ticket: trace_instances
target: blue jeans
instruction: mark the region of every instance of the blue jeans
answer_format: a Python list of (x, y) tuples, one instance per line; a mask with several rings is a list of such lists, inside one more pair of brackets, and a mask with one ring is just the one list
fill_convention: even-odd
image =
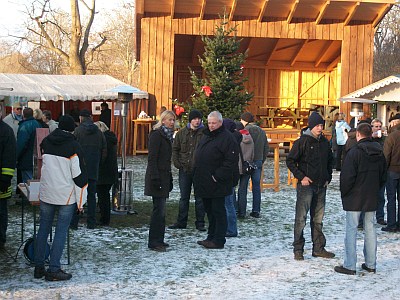
[(153, 208), (150, 223), (149, 234), (148, 247), (153, 248), (158, 246), (162, 246), (164, 242), (165, 232), (165, 216), (166, 198), (152, 197), (153, 201)]
[(6, 234), (8, 223), (8, 200), (6, 199), (0, 199), (0, 243), (3, 243), (3, 245), (6, 241)]
[(399, 205), (400, 191), (400, 173), (388, 171), (387, 176), (386, 188), (387, 196), (387, 227), (392, 228), (399, 227), (400, 223), (400, 209)]
[(33, 170), (21, 170), (22, 182), (27, 183), (29, 179), (30, 180), (33, 179)]
[(35, 256), (35, 266), (44, 266), (45, 258), (45, 251), (49, 234), (50, 234), (56, 210), (58, 210), (57, 222), (53, 241), (51, 245), (49, 271), (52, 272), (57, 272), (62, 267), (60, 262), (64, 247), (70, 222), (77, 208), (76, 203), (69, 205), (55, 205), (40, 201), (40, 226), (36, 237)]
[(378, 205), (376, 213), (376, 219), (379, 220), (384, 220), (384, 215), (385, 197), (385, 186), (383, 186), (379, 191), (379, 196)]
[(252, 181), (252, 189), (253, 199), (252, 208), (252, 212), (256, 212), (260, 213), (261, 207), (261, 188), (260, 184), (262, 167), (262, 160), (257, 160), (253, 162), (256, 164), (257, 168), (251, 175), (242, 174), (240, 177), (240, 180), (238, 192), (238, 215), (243, 218), (246, 214), (247, 204), (247, 191), (250, 177)]
[(303, 235), (303, 231), (306, 223), (308, 213), (310, 210), (310, 218), (311, 234), (313, 245), (313, 252), (319, 252), (325, 247), (326, 241), (325, 237), (322, 231), (323, 225), (322, 221), (324, 216), (326, 193), (326, 187), (320, 187), (312, 185), (304, 186), (300, 183), (297, 184), (297, 195), (294, 230), (294, 240), (293, 244), (295, 252), (299, 251), (303, 253), (304, 249), (305, 240)]
[[(193, 174), (185, 171), (179, 168), (179, 181), (180, 195), (181, 195), (179, 203), (179, 211), (177, 219), (177, 224), (183, 227), (187, 226), (189, 206), (192, 184), (193, 186)], [(196, 227), (201, 226), (202, 228), (205, 224), (205, 214), (203, 202), (201, 198), (195, 196), (195, 212), (196, 218), (195, 225)]]
[[(360, 216), (362, 211), (346, 211), (346, 234), (344, 242), (345, 242), (345, 253), (344, 262), (343, 266), (347, 269), (356, 271), (357, 255), (356, 250), (357, 232), (357, 228)], [(364, 217), (364, 247), (363, 251), (366, 265), (369, 268), (376, 269), (376, 263), (377, 241), (375, 226), (376, 224), (375, 211), (371, 212), (365, 212)]]
[(233, 187), (232, 192), (232, 194), (228, 196), (225, 197), (225, 206), (227, 218), (227, 225), (226, 236), (233, 237), (237, 236), (238, 235), (237, 226), (237, 220), (235, 207), (234, 202), (235, 204), (235, 192)]

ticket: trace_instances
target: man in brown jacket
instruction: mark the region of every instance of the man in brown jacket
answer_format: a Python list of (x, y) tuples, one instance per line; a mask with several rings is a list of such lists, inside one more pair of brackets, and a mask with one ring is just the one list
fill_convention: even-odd
[(382, 228), (383, 231), (392, 232), (398, 232), (400, 229), (400, 207), (395, 208), (398, 204), (400, 192), (400, 114), (397, 114), (389, 120), (389, 134), (384, 143), (384, 153), (388, 168), (386, 187), (387, 197), (387, 226)]

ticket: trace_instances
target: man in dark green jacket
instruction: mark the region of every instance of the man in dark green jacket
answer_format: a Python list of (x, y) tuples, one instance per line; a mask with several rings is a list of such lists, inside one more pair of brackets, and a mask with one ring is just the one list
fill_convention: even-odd
[[(202, 113), (199, 111), (194, 109), (189, 112), (189, 123), (176, 134), (173, 144), (172, 153), (172, 158), (174, 165), (179, 171), (179, 185), (181, 197), (179, 203), (179, 211), (176, 223), (168, 227), (171, 229), (187, 228), (190, 195), (193, 182), (193, 167), (195, 150), (200, 140), (203, 136), (203, 132), (204, 126), (202, 122)], [(202, 199), (199, 197), (195, 197), (195, 213), (196, 217), (195, 226), (200, 231), (205, 231), (205, 213)]]

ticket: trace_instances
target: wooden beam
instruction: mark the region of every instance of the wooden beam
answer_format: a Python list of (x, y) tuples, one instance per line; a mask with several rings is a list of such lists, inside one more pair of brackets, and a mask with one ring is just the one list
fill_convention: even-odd
[(380, 22), (388, 11), (391, 9), (392, 5), (386, 3), (377, 15), (375, 19), (373, 20), (372, 27), (376, 27)]
[(175, 5), (175, 0), (171, 0), (171, 19), (174, 19)]
[(317, 26), (321, 21), (322, 19), (325, 14), (327, 9), (330, 4), (330, 0), (329, 0), (327, 1), (326, 1), (320, 9), (320, 12), (315, 22)]
[(308, 42), (310, 40), (303, 40), (298, 48), (297, 52), (296, 53), (293, 57), (290, 63), (290, 66), (293, 66), (296, 62), (301, 51)]
[(328, 71), (332, 71), (337, 65), (340, 61), (341, 59), (341, 55), (340, 55), (332, 61), (327, 67), (326, 70)]
[(265, 0), (261, 8), (258, 18), (258, 22), (262, 22), (263, 17), (265, 13), (269, 0)]
[(344, 21), (344, 26), (348, 25), (355, 13), (360, 4), (360, 2), (356, 2), (356, 4), (352, 7), (351, 8), (345, 20)]
[(276, 51), (279, 40), (280, 39), (276, 39), (275, 42), (275, 44), (274, 44), (270, 53), (267, 57), (266, 64), (265, 64), (266, 66), (270, 63), (273, 53)]
[(236, 8), (237, 2), (239, 0), (233, 0), (232, 2), (231, 9), (229, 17), (229, 21), (232, 21), (233, 19)]
[(299, 4), (299, 0), (295, 0), (295, 2), (294, 2), (287, 18), (287, 23), (291, 23), (291, 21), (298, 5)]
[(203, 19), (206, 5), (207, 0), (202, 0), (201, 8), (199, 18), (201, 20)]
[(334, 41), (328, 41), (323, 48), (320, 53), (315, 62), (315, 67), (318, 67), (326, 53), (327, 53), (334, 43)]

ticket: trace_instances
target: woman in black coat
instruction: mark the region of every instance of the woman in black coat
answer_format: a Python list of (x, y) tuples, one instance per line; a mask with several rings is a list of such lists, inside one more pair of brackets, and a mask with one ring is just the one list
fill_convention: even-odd
[(148, 196), (152, 196), (153, 202), (153, 209), (151, 217), (149, 233), (148, 247), (152, 250), (164, 252), (169, 245), (164, 242), (165, 228), (165, 207), (166, 201), (173, 186), (172, 181), (171, 167), (172, 145), (175, 120), (175, 114), (171, 111), (167, 110), (162, 113), (158, 122), (153, 128), (149, 135), (148, 150), (148, 163), (145, 176), (145, 189), (144, 194)]
[(108, 226), (110, 222), (110, 212), (111, 208), (110, 191), (113, 185), (117, 182), (118, 176), (117, 148), (117, 138), (115, 134), (109, 130), (108, 126), (102, 121), (98, 121), (94, 123), (100, 130), (104, 135), (106, 140), (107, 146), (107, 154), (106, 158), (101, 161), (99, 168), (98, 179), (96, 183), (96, 190), (98, 198), (98, 203), (100, 211), (100, 225), (104, 226)]

